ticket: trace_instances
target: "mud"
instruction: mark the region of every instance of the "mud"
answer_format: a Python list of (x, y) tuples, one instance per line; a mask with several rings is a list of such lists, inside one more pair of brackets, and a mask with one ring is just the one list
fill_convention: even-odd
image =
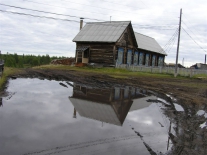
[(91, 84), (89, 86), (101, 88), (103, 87), (122, 86), (134, 86), (158, 92), (159, 93), (167, 94), (176, 99), (177, 100), (173, 102), (178, 102), (183, 104), (194, 105), (194, 104), (202, 106), (207, 106), (207, 79), (179, 78), (158, 78), (142, 76), (138, 77), (129, 77), (124, 79), (120, 78), (114, 78), (110, 76), (104, 74), (100, 74), (87, 72), (83, 72), (72, 70), (61, 70), (41, 69), (27, 69), (19, 75), (17, 75), (10, 77), (14, 79), (18, 77), (33, 78), (37, 78), (44, 79), (61, 81), (62, 80), (81, 83), (85, 85)]

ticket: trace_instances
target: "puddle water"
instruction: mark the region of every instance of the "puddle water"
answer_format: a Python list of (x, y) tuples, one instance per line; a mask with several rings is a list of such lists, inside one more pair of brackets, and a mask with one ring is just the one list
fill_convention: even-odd
[[(182, 122), (176, 121), (174, 114), (176, 110), (180, 114), (184, 113), (182, 107), (177, 104), (171, 104), (149, 91), (138, 88), (128, 87), (98, 88), (94, 88), (76, 83), (61, 81), (54, 81), (34, 79), (17, 79), (9, 81), (8, 91), (9, 95), (0, 99), (0, 155), (50, 155), (54, 154), (67, 155), (94, 155), (98, 154), (103, 155), (126, 155), (140, 154), (142, 155), (175, 153), (179, 151), (180, 147), (175, 144), (176, 138), (184, 132), (185, 128), (176, 129)], [(205, 111), (201, 111), (193, 117), (203, 118), (201, 122), (196, 122), (201, 125), (200, 129), (205, 129), (206, 119), (202, 114), (206, 114)], [(170, 112), (166, 113), (167, 108)], [(168, 131), (171, 133), (169, 137)]]

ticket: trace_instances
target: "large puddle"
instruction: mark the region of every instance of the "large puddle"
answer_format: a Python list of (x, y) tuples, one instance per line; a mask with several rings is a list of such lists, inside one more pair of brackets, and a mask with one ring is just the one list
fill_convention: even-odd
[[(34, 79), (17, 79), (9, 81), (9, 85), (7, 90), (10, 94), (6, 97), (3, 97), (0, 103), (0, 155), (57, 155), (124, 155), (177, 154), (181, 154), (186, 148), (192, 153), (196, 152), (205, 153), (206, 149), (203, 145), (206, 145), (206, 141), (202, 140), (207, 134), (206, 129), (207, 123), (206, 119), (207, 115), (205, 111), (200, 109), (195, 111), (195, 115), (186, 114), (185, 108), (175, 103), (170, 103), (155, 93), (138, 88), (128, 87), (100, 88), (94, 88), (76, 83), (61, 81), (54, 81)], [(178, 121), (176, 116), (182, 117), (186, 126), (183, 125), (183, 121)], [(186, 121), (190, 121), (187, 125)]]

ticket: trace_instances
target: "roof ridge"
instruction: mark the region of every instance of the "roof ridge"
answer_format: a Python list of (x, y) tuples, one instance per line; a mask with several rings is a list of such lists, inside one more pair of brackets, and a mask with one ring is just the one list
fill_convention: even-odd
[(151, 38), (155, 40), (155, 38), (148, 36), (137, 32), (133, 32), (144, 36)]
[(112, 23), (125, 22), (132, 22), (130, 21), (107, 21), (103, 22), (88, 22), (85, 24), (98, 23)]

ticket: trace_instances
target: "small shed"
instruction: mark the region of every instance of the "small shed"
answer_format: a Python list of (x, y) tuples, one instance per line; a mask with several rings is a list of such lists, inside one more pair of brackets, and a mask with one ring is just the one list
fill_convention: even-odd
[(95, 22), (87, 23), (75, 37), (73, 40), (76, 44), (76, 51), (75, 55), (76, 59), (75, 58), (76, 63), (96, 63), (113, 66), (117, 64), (139, 65), (152, 66), (164, 66), (164, 61), (166, 54), (164, 51), (156, 41), (156, 40), (150, 37), (143, 35), (139, 33), (134, 33), (132, 25), (130, 21), (110, 21), (108, 22)]

